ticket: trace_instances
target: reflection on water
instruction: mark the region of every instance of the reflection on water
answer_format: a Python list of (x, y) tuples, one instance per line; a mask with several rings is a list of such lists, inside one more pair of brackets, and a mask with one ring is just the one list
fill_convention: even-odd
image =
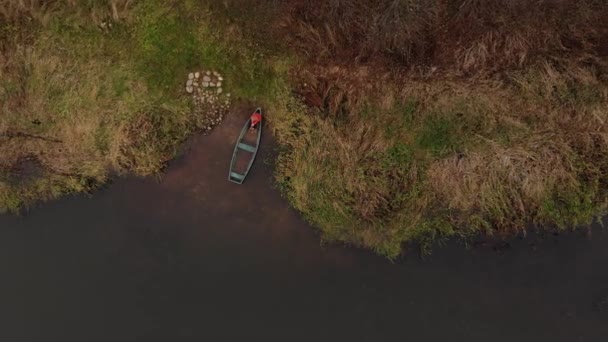
[(227, 170), (232, 148), (232, 136), (238, 132), (249, 111), (244, 110), (240, 118), (233, 114), (213, 135), (193, 139), (185, 155), (171, 166), (161, 181), (146, 179), (122, 179), (91, 197), (81, 196), (43, 205), (22, 217), (0, 216), (0, 341), (292, 341), (544, 341), (608, 341), (608, 314), (605, 303), (608, 293), (608, 235), (598, 227), (590, 239), (577, 234), (514, 241), (508, 249), (499, 253), (488, 247), (467, 250), (455, 244), (445, 246), (423, 261), (414, 252), (396, 264), (351, 247), (321, 246), (313, 230), (290, 209), (271, 184), (269, 141), (263, 142), (261, 154), (244, 186), (227, 182)]

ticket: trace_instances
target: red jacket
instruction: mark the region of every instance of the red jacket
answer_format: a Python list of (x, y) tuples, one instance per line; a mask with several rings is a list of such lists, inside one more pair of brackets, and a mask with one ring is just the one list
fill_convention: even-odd
[(257, 125), (262, 120), (262, 116), (260, 113), (256, 112), (252, 114), (250, 118), (251, 120), (251, 127), (253, 127)]

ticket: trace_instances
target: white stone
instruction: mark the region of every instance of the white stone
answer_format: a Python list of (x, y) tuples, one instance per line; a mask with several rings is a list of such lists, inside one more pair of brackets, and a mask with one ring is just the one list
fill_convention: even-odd
[(218, 94), (222, 93), (222, 88), (218, 88), (217, 91)]
[(193, 82), (190, 78), (186, 83), (187, 86), (191, 86), (193, 83)]
[(215, 76), (219, 76), (219, 73), (215, 71), (213, 71), (213, 75)]
[(206, 88), (207, 87), (209, 86), (209, 82), (205, 82), (205, 80), (202, 84), (202, 86)]
[(223, 81), (223, 77), (219, 76), (218, 75), (218, 80), (221, 81)]
[(211, 72), (210, 71), (206, 71), (206, 75), (211, 75)]
[(200, 74), (199, 72), (195, 72), (195, 78), (199, 78)]
[(199, 83), (198, 85), (198, 82), (193, 82), (193, 86), (196, 87), (198, 87)]
[(229, 93), (227, 93), (226, 96), (229, 97), (232, 95)]
[(211, 82), (210, 81), (210, 85), (209, 83), (210, 87), (215, 87), (215, 83)]
[(222, 83), (221, 82), (217, 82), (216, 86), (219, 87), (221, 87)]
[(189, 79), (190, 80), (194, 78), (194, 74), (193, 73), (189, 73), (188, 77)]
[(188, 93), (192, 93), (193, 92), (193, 88), (190, 86), (188, 86), (187, 85), (186, 90)]
[(211, 80), (212, 79), (208, 76), (204, 76), (203, 79), (204, 82), (210, 82)]

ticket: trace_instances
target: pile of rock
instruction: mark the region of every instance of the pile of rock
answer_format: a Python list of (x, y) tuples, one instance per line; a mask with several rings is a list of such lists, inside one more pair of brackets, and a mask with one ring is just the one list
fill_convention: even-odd
[(194, 109), (197, 119), (197, 125), (204, 133), (208, 133), (217, 125), (222, 122), (224, 116), (228, 113), (231, 102), (230, 94), (223, 92), (222, 86), (224, 79), (218, 72), (209, 70), (203, 70), (189, 73), (186, 83), (186, 92), (192, 95), (194, 103)]

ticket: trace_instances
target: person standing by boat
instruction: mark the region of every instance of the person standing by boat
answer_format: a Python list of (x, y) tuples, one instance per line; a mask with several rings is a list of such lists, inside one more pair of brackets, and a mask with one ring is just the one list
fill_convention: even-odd
[(250, 120), (251, 122), (250, 127), (250, 131), (255, 131), (260, 123), (262, 119), (261, 111), (258, 109), (251, 115)]

